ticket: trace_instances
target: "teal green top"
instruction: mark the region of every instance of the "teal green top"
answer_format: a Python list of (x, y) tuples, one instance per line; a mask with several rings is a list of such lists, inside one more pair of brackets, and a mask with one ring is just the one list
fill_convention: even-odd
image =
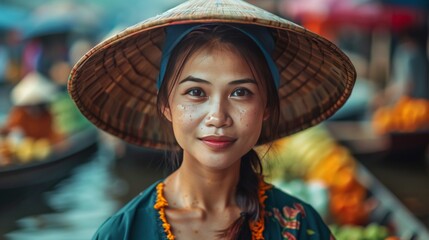
[[(334, 239), (331, 235), (330, 231), (317, 212), (309, 205), (296, 198), (289, 195), (273, 187), (265, 192), (267, 198), (265, 201), (265, 228), (263, 233), (265, 240), (289, 240), (302, 239), (327, 240)], [(162, 181), (158, 181), (152, 185), (132, 200), (115, 214), (106, 220), (100, 227), (94, 235), (93, 240), (120, 240), (167, 240), (158, 212), (154, 207), (157, 197), (156, 186)]]

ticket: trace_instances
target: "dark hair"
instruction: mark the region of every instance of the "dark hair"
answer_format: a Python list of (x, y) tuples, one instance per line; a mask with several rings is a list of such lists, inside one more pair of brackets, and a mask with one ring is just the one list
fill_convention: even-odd
[[(277, 91), (273, 78), (266, 61), (262, 53), (256, 43), (243, 33), (233, 27), (222, 25), (209, 25), (198, 28), (185, 36), (173, 51), (166, 69), (165, 76), (158, 93), (157, 102), (158, 113), (167, 129), (166, 133), (167, 142), (175, 142), (171, 124), (163, 115), (163, 108), (169, 107), (168, 100), (172, 90), (172, 86), (178, 81), (178, 77), (181, 73), (186, 62), (193, 54), (204, 48), (212, 49), (219, 48), (234, 49), (248, 64), (255, 78), (261, 80), (257, 82), (266, 90), (267, 102), (267, 107), (269, 108), (270, 116), (264, 123), (258, 143), (264, 143), (274, 139), (276, 136), (279, 118), (279, 99)], [(241, 216), (232, 224), (227, 229), (219, 231), (218, 237), (229, 239), (251, 239), (251, 232), (249, 226), (249, 221), (256, 221), (260, 218), (261, 207), (258, 196), (258, 190), (259, 182), (262, 177), (262, 167), (260, 159), (255, 151), (252, 149), (241, 158), (240, 176), (236, 194), (237, 204), (242, 211)], [(171, 157), (174, 165), (172, 170), (176, 170), (182, 163), (181, 151), (174, 151)], [(177, 146), (171, 146), (172, 149), (177, 148)]]

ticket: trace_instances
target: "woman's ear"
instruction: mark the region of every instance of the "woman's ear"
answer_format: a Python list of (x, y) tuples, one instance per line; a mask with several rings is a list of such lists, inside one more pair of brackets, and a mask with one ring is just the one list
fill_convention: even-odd
[(269, 119), (271, 115), (270, 110), (267, 106), (264, 111), (263, 120), (265, 121)]
[(162, 112), (165, 118), (170, 122), (172, 121), (171, 112), (171, 108), (170, 110), (169, 106), (163, 106), (162, 108)]

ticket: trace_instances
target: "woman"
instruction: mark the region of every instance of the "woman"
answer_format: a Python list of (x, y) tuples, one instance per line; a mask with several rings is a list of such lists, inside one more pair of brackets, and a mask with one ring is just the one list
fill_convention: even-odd
[(50, 143), (60, 140), (60, 135), (56, 130), (54, 124), (54, 117), (50, 109), (50, 105), (54, 100), (57, 90), (56, 86), (53, 83), (38, 72), (29, 72), (13, 89), (11, 95), (11, 100), (13, 105), (10, 111), (4, 126), (0, 126), (0, 135), (16, 135), (36, 140), (41, 139), (47, 139)]
[[(83, 114), (101, 128), (129, 142), (143, 146), (173, 151), (172, 161), (176, 162), (178, 167), (171, 175), (153, 184), (103, 224), (95, 234), (94, 239), (331, 239), (328, 229), (312, 207), (264, 182), (260, 159), (253, 149), (255, 145), (265, 143), (311, 126), (332, 115), (347, 100), (355, 80), (355, 71), (347, 57), (328, 41), (287, 21), (241, 1), (195, 1), (187, 2), (161, 15), (145, 21), (98, 45), (76, 64), (70, 77), (69, 91)], [(165, 139), (158, 135), (165, 132)]]

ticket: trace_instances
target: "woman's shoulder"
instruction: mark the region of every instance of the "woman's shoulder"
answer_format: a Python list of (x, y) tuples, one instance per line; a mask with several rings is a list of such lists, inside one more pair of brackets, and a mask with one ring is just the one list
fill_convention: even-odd
[(311, 207), (309, 204), (302, 200), (286, 192), (281, 190), (275, 186), (271, 186), (266, 192), (267, 199), (266, 203), (274, 207), (293, 206), (297, 204), (303, 205), (303, 206), (307, 207)]
[(156, 216), (157, 212), (155, 211), (154, 206), (156, 199), (156, 186), (162, 181), (160, 180), (150, 186), (134, 198), (113, 215), (106, 220), (102, 224), (98, 229), (93, 238), (93, 239), (134, 239), (135, 237), (145, 233), (150, 233), (154, 235), (157, 228)]
[(313, 207), (305, 202), (287, 193), (282, 191), (275, 187), (273, 187), (266, 191), (267, 198), (265, 201), (265, 211), (271, 225), (270, 229), (280, 233), (284, 236), (286, 236), (290, 239), (321, 239), (326, 240), (333, 239), (329, 229), (324, 221)]
[(278, 212), (285, 213), (289, 211), (288, 215), (292, 214), (294, 216), (286, 216), (289, 217), (301, 217), (320, 218), (318, 213), (314, 210), (312, 206), (302, 200), (287, 193), (273, 186), (265, 192), (267, 197), (265, 202), (266, 210), (275, 214)]

